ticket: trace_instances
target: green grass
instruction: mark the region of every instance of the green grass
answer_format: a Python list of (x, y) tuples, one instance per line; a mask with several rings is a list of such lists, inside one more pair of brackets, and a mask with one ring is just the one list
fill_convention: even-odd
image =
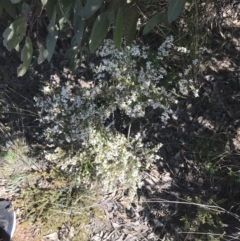
[(15, 157), (14, 153), (12, 152), (14, 151), (2, 151), (4, 152), (0, 152), (0, 157), (8, 161), (13, 161)]

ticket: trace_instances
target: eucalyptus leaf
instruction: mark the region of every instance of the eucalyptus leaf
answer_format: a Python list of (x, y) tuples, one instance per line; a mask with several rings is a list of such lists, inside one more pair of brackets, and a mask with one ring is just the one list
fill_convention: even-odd
[(105, 12), (99, 15), (94, 23), (90, 38), (89, 44), (90, 52), (94, 52), (101, 43), (105, 37), (108, 31), (109, 25), (108, 14), (109, 13)]
[(180, 13), (182, 9), (186, 2), (186, 0), (169, 0), (169, 6), (167, 16), (168, 14), (168, 19), (169, 23), (170, 23), (175, 20), (176, 20)]
[(78, 29), (78, 24), (79, 20), (81, 17), (80, 13), (83, 7), (82, 2), (82, 0), (76, 0), (74, 6), (74, 15), (73, 24), (74, 28)]
[(48, 30), (49, 34), (53, 36), (54, 37), (56, 33), (55, 27), (56, 15), (56, 9), (54, 9), (52, 17), (50, 22), (47, 28), (48, 28)]
[(87, 0), (87, 2), (85, 6), (84, 6), (80, 12), (80, 16), (81, 15), (83, 19), (87, 19), (91, 17), (100, 7), (103, 1), (104, 0)]
[(48, 54), (47, 57), (48, 61), (50, 62), (55, 49), (56, 44), (58, 37), (58, 32), (55, 27), (56, 15), (56, 6), (53, 11), (52, 17), (48, 26), (48, 32), (49, 32), (46, 39), (46, 45)]
[(75, 34), (71, 42), (71, 46), (75, 46), (75, 45), (79, 46), (81, 44), (83, 35), (85, 22), (82, 18), (80, 14), (80, 12), (83, 6), (82, 5), (82, 1), (80, 0), (76, 0), (74, 7), (74, 14), (73, 25)]
[(57, 30), (53, 35), (49, 33), (48, 34), (46, 39), (46, 43), (48, 55), (47, 56), (47, 60), (50, 62), (55, 49), (56, 44), (58, 37)]
[(161, 22), (162, 17), (162, 13), (158, 13), (156, 14), (148, 21), (143, 30), (143, 33), (144, 35), (148, 33), (156, 26)]
[(61, 0), (60, 2), (59, 0), (55, 6), (56, 11), (57, 15), (61, 18), (64, 18), (66, 23), (67, 22), (69, 21), (71, 11), (73, 7), (73, 3), (71, 2), (74, 0)]
[(129, 8), (126, 13), (128, 16), (124, 23), (125, 25), (126, 32), (127, 38), (127, 42), (126, 40), (127, 45), (130, 45), (134, 39), (135, 37), (137, 25), (138, 17), (138, 11), (137, 9), (134, 5), (130, 7)]
[(37, 61), (39, 65), (40, 64), (47, 58), (48, 54), (48, 52), (40, 42), (37, 42), (38, 46), (39, 50), (38, 48), (39, 54)]
[(6, 30), (4, 31), (2, 37), (3, 35), (3, 44), (9, 51), (8, 44), (8, 39), (11, 33), (12, 33), (12, 29), (8, 27), (9, 28), (4, 29)]
[(51, 19), (53, 15), (53, 13), (55, 9), (57, 4), (57, 0), (47, 0), (49, 1), (44, 1), (46, 2), (44, 6), (46, 11), (46, 13), (49, 19)]
[(114, 40), (117, 47), (120, 48), (123, 34), (123, 12), (121, 8), (121, 6), (118, 10), (116, 21), (116, 24), (114, 32)]
[(29, 68), (32, 58), (33, 51), (32, 42), (30, 38), (28, 37), (26, 37), (25, 44), (21, 52), (21, 59), (23, 62), (17, 69), (17, 73), (18, 77), (21, 76), (22, 76), (26, 73)]
[(3, 41), (4, 46), (10, 51), (14, 48), (16, 48), (19, 43), (21, 42), (24, 37), (26, 33), (27, 25), (26, 19), (24, 18), (20, 18), (11, 23), (10, 25), (3, 33), (4, 40)]

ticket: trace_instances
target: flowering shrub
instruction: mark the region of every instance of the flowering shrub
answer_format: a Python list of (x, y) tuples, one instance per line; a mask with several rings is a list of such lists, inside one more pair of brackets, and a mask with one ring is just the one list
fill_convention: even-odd
[(63, 144), (74, 144), (73, 151), (68, 152), (58, 146), (51, 154), (49, 151), (45, 153), (45, 158), (61, 170), (74, 176), (77, 187), (95, 181), (101, 183), (105, 192), (108, 192), (118, 185), (128, 191), (129, 199), (131, 202), (136, 193), (136, 188), (141, 186), (141, 177), (139, 172), (142, 166), (141, 162), (144, 162), (144, 168), (148, 168), (151, 162), (155, 161), (159, 157), (155, 154), (162, 145), (158, 145), (151, 149), (148, 144), (143, 145), (142, 140), (139, 133), (135, 137), (127, 138), (122, 134), (113, 132), (103, 125), (104, 118), (101, 117), (94, 102), (88, 99), (88, 91), (82, 90), (79, 86), (75, 86), (74, 94), (69, 86), (65, 86), (60, 88), (56, 88), (54, 93), (50, 95), (49, 88), (43, 88), (47, 96), (35, 98), (37, 107), (39, 108), (40, 122), (49, 126), (44, 133), (45, 137), (57, 146)]
[[(160, 146), (153, 148), (143, 143), (139, 135), (126, 137), (115, 130), (111, 131), (106, 125), (106, 121), (110, 120), (114, 124), (114, 113), (117, 109), (130, 118), (141, 118), (145, 116), (145, 108), (149, 108), (161, 110), (161, 118), (164, 126), (170, 117), (178, 119), (170, 105), (177, 102), (176, 96), (180, 94), (186, 95), (192, 90), (197, 97), (197, 92), (191, 80), (187, 80), (191, 67), (170, 79), (167, 66), (168, 58), (172, 51), (188, 52), (182, 47), (173, 47), (173, 37), (169, 36), (157, 51), (150, 50), (148, 46), (140, 46), (135, 43), (131, 46), (125, 46), (121, 49), (117, 49), (112, 40), (105, 40), (99, 54), (102, 60), (99, 66), (90, 64), (95, 75), (95, 84), (89, 88), (83, 88), (79, 85), (73, 83), (59, 87), (47, 86), (43, 89), (44, 97), (35, 97), (36, 106), (39, 110), (40, 123), (47, 126), (44, 132), (45, 137), (55, 145), (56, 149), (54, 153), (46, 153), (45, 157), (49, 161), (55, 163), (57, 167), (68, 173), (74, 173), (77, 177), (77, 183), (88, 183), (92, 181), (101, 181), (105, 191), (110, 191), (116, 183), (129, 190), (130, 200), (135, 196), (136, 187), (140, 186), (141, 180), (139, 173), (142, 161), (146, 160), (143, 167), (148, 167), (150, 163), (158, 158), (156, 152)], [(61, 145), (68, 145), (72, 149), (67, 158), (60, 158), (62, 150)]]
[[(105, 96), (107, 106), (101, 106), (101, 110), (105, 117), (108, 117), (118, 108), (131, 118), (135, 118), (144, 117), (146, 107), (159, 108), (163, 111), (162, 116), (162, 120), (165, 124), (170, 115), (176, 118), (171, 109), (169, 104), (176, 102), (175, 95), (165, 89), (166, 83), (167, 70), (161, 63), (169, 54), (172, 47), (173, 37), (169, 37), (159, 48), (156, 53), (150, 51), (148, 46), (141, 46), (134, 44), (130, 47), (126, 47), (120, 50), (117, 49), (111, 40), (105, 40), (104, 44), (99, 54), (103, 58), (102, 63), (98, 66), (93, 66), (93, 69), (99, 82), (98, 86), (100, 86), (101, 95)], [(106, 73), (110, 74), (111, 78), (106, 81)], [(91, 96), (93, 98), (97, 97), (94, 91)]]
[(128, 191), (129, 200), (132, 201), (136, 193), (136, 188), (141, 186), (141, 181), (140, 170), (144, 160), (144, 168), (148, 168), (151, 163), (160, 157), (155, 154), (162, 145), (158, 145), (150, 149), (148, 145), (143, 145), (139, 133), (133, 138), (127, 139), (123, 134), (114, 134), (107, 130), (102, 130), (100, 131), (93, 128), (89, 128), (87, 136), (88, 140), (82, 143), (82, 148), (73, 156), (69, 155), (68, 158), (64, 157), (64, 163), (60, 157), (64, 152), (60, 147), (56, 148), (54, 152), (46, 154), (46, 159), (52, 163), (56, 163), (58, 168), (76, 176), (76, 183), (80, 184), (96, 181), (102, 185), (104, 192), (111, 192), (114, 188), (118, 186)]

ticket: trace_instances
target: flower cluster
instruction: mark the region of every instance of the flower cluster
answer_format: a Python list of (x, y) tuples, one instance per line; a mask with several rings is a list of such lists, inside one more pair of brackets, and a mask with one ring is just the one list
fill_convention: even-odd
[[(157, 53), (151, 52), (148, 46), (141, 46), (134, 44), (130, 47), (127, 46), (119, 51), (111, 40), (105, 40), (104, 44), (99, 54), (103, 59), (99, 66), (92, 65), (94, 71), (99, 82), (101, 94), (107, 97), (108, 106), (102, 106), (102, 110), (106, 115), (107, 118), (117, 108), (118, 108), (131, 118), (135, 118), (144, 117), (146, 107), (150, 106), (154, 109), (159, 108), (163, 111), (163, 116), (169, 116), (172, 111), (170, 109), (168, 104), (176, 102), (175, 97), (171, 92), (166, 90), (164, 86), (165, 78), (167, 74), (165, 67), (161, 65), (161, 60), (167, 56), (168, 56), (171, 50), (173, 38), (169, 37), (158, 49)], [(110, 74), (110, 80), (106, 81), (106, 73)]]
[[(185, 48), (181, 47), (176, 48), (173, 44), (173, 38), (171, 35), (161, 44), (157, 51), (153, 51), (147, 46), (140, 46), (135, 43), (130, 47), (125, 45), (122, 49), (117, 49), (113, 41), (108, 39), (104, 41), (102, 48), (98, 54), (103, 58), (99, 66), (91, 65), (99, 84), (98, 94), (94, 89), (90, 96), (94, 99), (98, 95), (104, 96), (108, 104), (100, 107), (101, 111), (107, 119), (117, 108), (131, 118), (137, 118), (145, 116), (146, 107), (150, 107), (161, 110), (161, 118), (164, 126), (170, 117), (176, 119), (176, 115), (171, 108), (171, 105), (177, 102), (176, 95), (176, 88), (180, 90), (180, 94), (185, 95), (189, 94), (190, 90), (197, 97), (198, 94), (191, 79), (188, 81), (188, 77), (191, 67), (189, 67), (184, 71), (184, 75), (180, 73), (177, 77), (176, 83), (180, 82), (174, 86), (168, 87), (172, 82), (168, 75), (167, 66), (167, 59), (171, 52), (175, 50), (186, 53), (190, 53)], [(110, 79), (106, 76), (110, 74)], [(194, 60), (195, 65), (197, 60)], [(183, 75), (184, 79), (181, 78)]]

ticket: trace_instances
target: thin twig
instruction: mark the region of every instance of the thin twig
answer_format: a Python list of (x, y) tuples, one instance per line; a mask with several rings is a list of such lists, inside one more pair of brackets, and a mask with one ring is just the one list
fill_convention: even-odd
[(133, 124), (130, 124), (128, 130), (128, 134), (127, 138), (129, 139), (131, 130), (131, 125)]

